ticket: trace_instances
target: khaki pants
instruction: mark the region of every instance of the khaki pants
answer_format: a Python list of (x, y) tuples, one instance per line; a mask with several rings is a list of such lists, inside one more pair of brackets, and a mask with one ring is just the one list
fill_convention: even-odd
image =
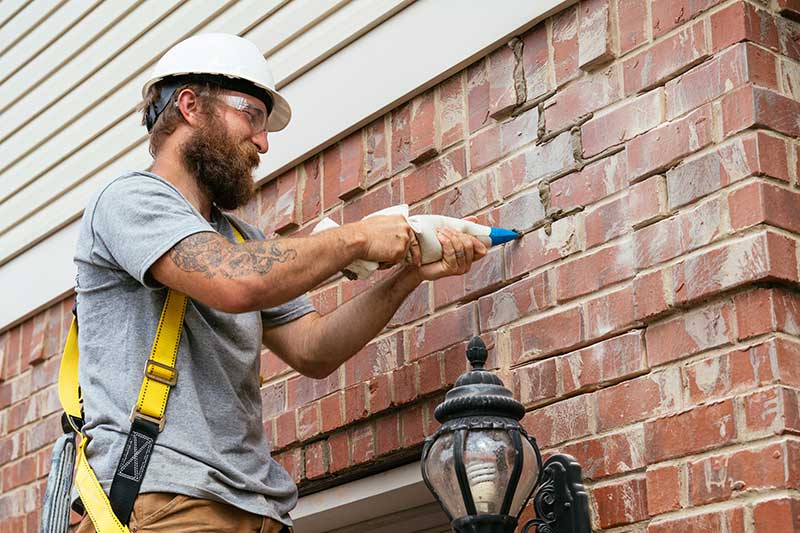
[[(252, 514), (229, 505), (212, 501), (167, 493), (145, 493), (138, 496), (134, 504), (129, 525), (130, 533), (160, 533), (164, 532), (187, 533), (238, 533), (242, 532), (255, 533), (289, 533), (289, 528), (272, 519)], [(85, 514), (75, 533), (95, 533), (95, 529), (89, 517)]]

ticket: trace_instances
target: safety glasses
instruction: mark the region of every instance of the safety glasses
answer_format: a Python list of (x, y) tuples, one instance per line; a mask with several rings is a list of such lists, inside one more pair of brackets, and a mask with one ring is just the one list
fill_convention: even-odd
[(263, 109), (248, 102), (244, 97), (240, 96), (225, 94), (215, 95), (215, 98), (229, 106), (245, 114), (250, 124), (253, 135), (259, 134), (267, 129), (268, 114)]

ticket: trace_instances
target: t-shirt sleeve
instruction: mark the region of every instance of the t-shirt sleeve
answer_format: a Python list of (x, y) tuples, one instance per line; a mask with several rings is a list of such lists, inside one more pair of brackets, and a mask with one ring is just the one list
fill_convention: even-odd
[(119, 267), (148, 288), (161, 288), (161, 286), (148, 272), (153, 263), (184, 238), (196, 233), (214, 231), (207, 221), (171, 186), (157, 179), (146, 176), (134, 176), (114, 181), (102, 191), (95, 204), (91, 222), (92, 255)]
[[(275, 327), (290, 322), (317, 310), (316, 309), (308, 296), (305, 294), (278, 306), (265, 309), (261, 311), (262, 322), (265, 327)], [(266, 240), (266, 237), (262, 231), (256, 227), (246, 223), (233, 216), (228, 215), (234, 222), (237, 228), (240, 228), (244, 235), (249, 240)]]

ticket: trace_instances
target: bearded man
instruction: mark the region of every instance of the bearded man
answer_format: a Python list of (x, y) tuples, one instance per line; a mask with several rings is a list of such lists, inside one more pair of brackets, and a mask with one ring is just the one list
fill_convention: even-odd
[[(152, 167), (120, 176), (98, 191), (85, 210), (76, 255), (80, 360), (79, 375), (83, 395), (85, 455), (102, 492), (80, 494), (88, 512), (77, 531), (101, 531), (100, 522), (117, 531), (198, 531), (288, 531), (298, 490), (287, 472), (271, 458), (261, 417), (259, 358), (263, 344), (301, 374), (314, 378), (326, 377), (379, 333), (407, 296), (423, 281), (465, 273), (487, 250), (476, 238), (446, 230), (438, 235), (444, 252), (441, 262), (421, 266), (413, 232), (402, 216), (376, 217), (306, 237), (267, 240), (260, 230), (222, 212), (243, 206), (254, 194), (252, 172), (268, 149), (268, 132), (284, 129), (292, 115), (287, 101), (275, 90), (272, 76), (262, 55), (250, 41), (230, 35), (204, 33), (177, 44), (161, 59), (143, 90), (143, 114), (150, 136)], [(400, 267), (380, 283), (326, 315), (318, 314), (305, 294), (358, 258)], [(146, 357), (147, 352), (177, 328), (173, 367)], [(162, 326), (170, 297), (188, 296), (177, 326)], [(156, 415), (135, 401), (149, 388), (166, 388)]]

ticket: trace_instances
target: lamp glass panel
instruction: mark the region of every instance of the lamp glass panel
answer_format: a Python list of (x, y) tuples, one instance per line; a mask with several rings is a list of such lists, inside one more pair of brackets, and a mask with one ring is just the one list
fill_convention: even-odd
[(531, 493), (538, 478), (539, 470), (539, 465), (537, 461), (537, 457), (532, 445), (526, 438), (522, 437), (523, 461), (522, 470), (515, 494), (513, 498), (511, 507), (509, 511), (509, 516), (518, 516), (521, 511), (526, 499)]
[(434, 442), (424, 463), (425, 472), (434, 491), (441, 501), (454, 520), (467, 514), (457, 477), (453, 449), (453, 433), (444, 433)]
[(508, 486), (510, 477), (513, 469), (515, 456), (513, 443), (508, 433), (504, 430), (480, 430), (476, 429), (468, 431), (464, 455), (464, 459), (467, 476), (476, 508), (477, 514), (500, 514), (504, 497)]

